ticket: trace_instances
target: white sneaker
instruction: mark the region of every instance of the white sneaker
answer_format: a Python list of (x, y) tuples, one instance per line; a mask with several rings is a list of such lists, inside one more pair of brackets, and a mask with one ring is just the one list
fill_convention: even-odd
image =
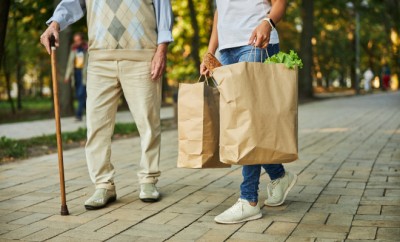
[(87, 210), (92, 210), (99, 209), (104, 207), (108, 204), (112, 202), (116, 201), (116, 193), (115, 188), (110, 190), (102, 188), (97, 188), (99, 189), (96, 189), (93, 195), (87, 200), (86, 200), (84, 205)]
[(146, 183), (140, 185), (141, 190), (139, 196), (140, 199), (144, 202), (155, 202), (159, 200), (160, 196), (160, 195), (155, 185), (156, 184)]
[(292, 189), (295, 184), (297, 180), (297, 175), (290, 172), (286, 172), (284, 176), (275, 180), (271, 181), (267, 186), (267, 198), (264, 203), (265, 205), (270, 206), (278, 206), (283, 204), (290, 190)]
[(241, 199), (239, 198), (237, 202), (231, 207), (219, 215), (214, 218), (215, 222), (223, 224), (230, 224), (239, 223), (247, 221), (254, 220), (258, 219), (262, 217), (262, 213), (261, 212), (258, 203), (255, 207), (251, 206), (247, 200)]

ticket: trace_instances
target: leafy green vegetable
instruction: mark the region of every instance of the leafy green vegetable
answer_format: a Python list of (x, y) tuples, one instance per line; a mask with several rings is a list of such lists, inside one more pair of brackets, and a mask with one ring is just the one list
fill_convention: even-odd
[(298, 67), (300, 70), (303, 66), (302, 60), (298, 57), (297, 53), (292, 50), (291, 49), (289, 54), (282, 52), (280, 52), (266, 59), (265, 63), (282, 63), (286, 65), (289, 69), (294, 69), (292, 68)]

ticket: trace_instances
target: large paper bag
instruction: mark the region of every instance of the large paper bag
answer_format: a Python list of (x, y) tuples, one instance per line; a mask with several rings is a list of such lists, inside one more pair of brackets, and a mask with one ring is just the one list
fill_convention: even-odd
[(297, 119), (298, 107), (298, 69), (289, 69), (283, 64), (270, 63), (272, 64), (243, 62), (214, 69), (213, 75), (218, 84), (218, 88), (221, 94), (220, 101), (220, 158), (222, 162), (229, 164), (251, 165), (258, 164), (271, 164), (291, 162), (298, 159), (298, 141), (297, 137), (298, 129)]
[(178, 129), (179, 149), (177, 166), (187, 168), (216, 168), (229, 167), (231, 166), (220, 162), (219, 157), (219, 93), (217, 88), (209, 86), (207, 82), (199, 82), (194, 84), (189, 84), (181, 83), (179, 87), (178, 100)]

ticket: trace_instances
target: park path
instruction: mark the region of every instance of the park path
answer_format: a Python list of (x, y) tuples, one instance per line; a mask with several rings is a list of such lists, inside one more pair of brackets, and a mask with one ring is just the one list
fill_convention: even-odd
[[(336, 99), (306, 104), (299, 107), (299, 137), (300, 159), (285, 166), (299, 175), (298, 182), (282, 206), (273, 208), (263, 207), (263, 219), (235, 225), (220, 225), (213, 222), (213, 218), (234, 203), (238, 197), (242, 170), (237, 166), (227, 169), (213, 169), (193, 170), (176, 168), (177, 148), (177, 131), (167, 131), (163, 133), (161, 166), (163, 173), (158, 184), (164, 199), (154, 204), (142, 203), (138, 198), (137, 170), (139, 161), (139, 139), (118, 140), (113, 143), (112, 159), (117, 171), (116, 180), (118, 201), (104, 209), (95, 211), (86, 211), (82, 204), (94, 190), (88, 177), (83, 148), (65, 151), (66, 185), (68, 204), (71, 215), (63, 217), (58, 214), (60, 209), (56, 154), (0, 165), (0, 241), (16, 240), (31, 241), (249, 241), (351, 241), (362, 240), (399, 241), (400, 235), (400, 92)], [(260, 187), (261, 201), (265, 198), (267, 179), (264, 173)]]
[[(39, 136), (55, 134), (55, 123), (54, 119), (45, 119), (47, 120), (42, 120), (22, 122), (6, 124), (0, 124), (0, 137), (4, 136), (11, 139), (26, 139)], [(72, 132), (77, 130), (80, 128), (86, 128), (86, 120), (84, 119), (83, 121), (77, 122), (74, 117), (66, 117), (61, 119), (62, 132)], [(122, 111), (117, 113), (116, 118), (116, 123), (127, 123), (134, 122), (131, 113), (128, 111)], [(172, 107), (163, 107), (161, 110), (161, 120), (169, 119), (174, 117), (174, 112)]]

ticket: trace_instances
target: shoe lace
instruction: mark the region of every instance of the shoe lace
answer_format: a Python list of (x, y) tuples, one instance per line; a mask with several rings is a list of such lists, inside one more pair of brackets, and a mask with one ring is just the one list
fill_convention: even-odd
[(237, 212), (235, 211), (239, 211), (243, 214), (244, 209), (243, 208), (243, 203), (240, 199), (228, 210), (229, 212), (229, 213), (233, 214)]
[(268, 188), (268, 192), (270, 192), (269, 196), (270, 195), (272, 197), (274, 197), (274, 194), (276, 190), (275, 189), (278, 184), (279, 184), (280, 180), (280, 178), (273, 180), (268, 184), (269, 190)]

